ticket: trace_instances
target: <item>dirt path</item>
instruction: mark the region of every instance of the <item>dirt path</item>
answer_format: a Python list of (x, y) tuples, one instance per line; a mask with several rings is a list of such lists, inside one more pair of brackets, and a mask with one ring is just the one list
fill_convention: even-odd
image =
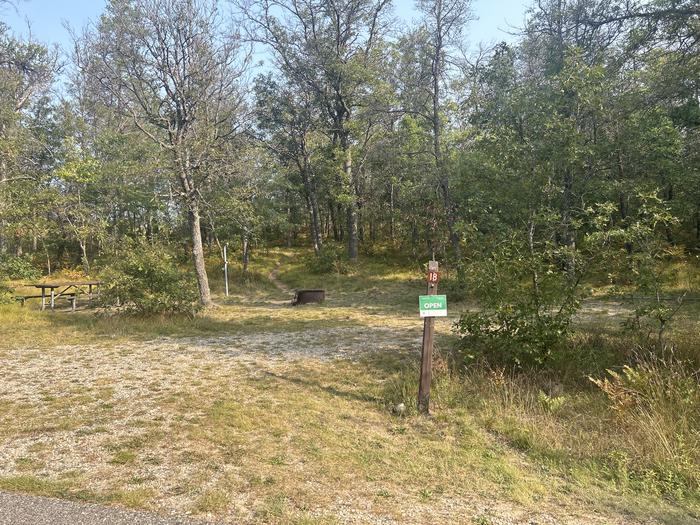
[(279, 262), (274, 269), (270, 272), (268, 276), (269, 280), (273, 283), (278, 290), (287, 295), (290, 295), (294, 293), (284, 284), (277, 277), (282, 266), (282, 262)]

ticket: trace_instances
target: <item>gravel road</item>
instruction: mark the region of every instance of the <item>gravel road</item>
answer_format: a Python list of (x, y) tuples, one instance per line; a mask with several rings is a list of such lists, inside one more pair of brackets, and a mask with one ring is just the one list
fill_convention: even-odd
[(152, 513), (128, 510), (102, 506), (94, 504), (86, 504), (41, 497), (23, 495), (0, 492), (0, 525), (206, 525), (211, 523), (182, 518), (167, 518)]

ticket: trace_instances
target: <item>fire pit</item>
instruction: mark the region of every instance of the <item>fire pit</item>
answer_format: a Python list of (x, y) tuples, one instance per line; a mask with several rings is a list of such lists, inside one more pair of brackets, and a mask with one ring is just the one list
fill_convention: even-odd
[(296, 289), (294, 297), (292, 301), (292, 305), (298, 305), (314, 303), (322, 303), (325, 299), (325, 289), (302, 289), (297, 291)]

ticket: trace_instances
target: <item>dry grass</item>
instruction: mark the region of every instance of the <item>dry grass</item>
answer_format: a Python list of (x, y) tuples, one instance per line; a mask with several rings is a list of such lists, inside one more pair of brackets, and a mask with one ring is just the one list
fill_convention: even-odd
[[(378, 390), (377, 378), (367, 378), (366, 364), (355, 361), (329, 361), (327, 356), (315, 354), (282, 356), (275, 353), (290, 344), (286, 334), (278, 334), (261, 345), (258, 338), (193, 342), (162, 338), (146, 344), (138, 342), (66, 345), (40, 351), (21, 348), (4, 351), (5, 374), (2, 391), (0, 473), (7, 488), (85, 498), (88, 487), (97, 501), (117, 501), (124, 505), (222, 514), (233, 521), (283, 521), (305, 515), (343, 514), (355, 519), (406, 519), (416, 503), (453, 507), (454, 491), (475, 490), (473, 472), (477, 465), (484, 437), (455, 435), (435, 422), (410, 424), (392, 417), (381, 398), (372, 392)], [(415, 345), (413, 333), (406, 342), (388, 337), (385, 330), (366, 328), (375, 351), (400, 352), (403, 345)], [(503, 474), (515, 492), (529, 479), (502, 461), (502, 467), (484, 471), (495, 491)], [(415, 448), (423, 446), (423, 456), (415, 458)], [(385, 508), (386, 494), (391, 494), (392, 506)], [(436, 439), (435, 432), (445, 431), (444, 439)], [(420, 493), (415, 478), (423, 477)], [(23, 483), (16, 484), (21, 469)], [(38, 480), (51, 480), (49, 487)], [(276, 347), (271, 354), (265, 345)]]
[[(92, 312), (42, 314), (31, 308), (3, 307), (0, 311), (0, 488), (4, 489), (216, 518), (232, 523), (531, 523), (693, 523), (691, 513), (655, 499), (617, 489), (614, 481), (596, 479), (593, 473), (574, 469), (568, 474), (528, 446), (537, 431), (552, 441), (548, 448), (565, 455), (578, 435), (603, 429), (607, 421), (582, 422), (579, 429), (561, 424), (564, 412), (572, 422), (585, 398), (572, 397), (560, 406), (547, 406), (527, 384), (505, 388), (498, 377), (455, 381), (439, 362), (437, 368), (434, 417), (394, 415), (393, 406), (401, 399), (413, 403), (421, 325), (413, 310), (413, 298), (420, 290), (420, 273), (378, 264), (369, 277), (363, 271), (317, 283), (331, 291), (324, 307), (284, 307), (279, 290), (252, 285), (250, 294), (234, 297), (194, 319), (142, 319), (95, 316)], [(440, 346), (449, 343), (449, 320), (438, 323)], [(293, 285), (302, 262), (296, 262), (280, 278)], [(260, 265), (266, 272), (281, 253), (271, 253)], [(379, 289), (391, 292), (362, 292), (363, 278)]]

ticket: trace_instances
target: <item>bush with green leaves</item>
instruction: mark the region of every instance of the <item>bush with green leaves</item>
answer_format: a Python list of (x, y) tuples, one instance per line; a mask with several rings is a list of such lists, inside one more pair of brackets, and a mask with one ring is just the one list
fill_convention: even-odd
[(33, 280), (37, 279), (41, 276), (41, 272), (34, 266), (30, 258), (26, 256), (15, 256), (5, 255), (0, 258), (0, 304), (8, 304), (13, 302), (12, 288), (8, 282), (12, 280)]
[(522, 367), (547, 365), (558, 345), (566, 340), (574, 314), (578, 311), (583, 294), (581, 282), (593, 273), (604, 274), (624, 293), (634, 292), (643, 298), (627, 325), (641, 332), (657, 331), (658, 345), (662, 345), (664, 332), (681, 304), (669, 305), (661, 300), (665, 286), (669, 281), (667, 267), (673, 252), (664, 232), (676, 223), (667, 206), (654, 192), (640, 193), (635, 198), (635, 208), (623, 219), (619, 217), (616, 204), (607, 202), (581, 209), (567, 225), (569, 243), (561, 232), (565, 224), (557, 211), (545, 208), (532, 215), (527, 226), (520, 229), (510, 228), (481, 242), (482, 251), (473, 253), (465, 266), (464, 277), (467, 288), (480, 305), (480, 311), (464, 314), (455, 326), (461, 338), (461, 349), (467, 362), (483, 354), (498, 364)]
[(2, 276), (0, 274), (0, 304), (10, 304), (13, 300), (12, 291), (10, 287), (5, 284)]
[(456, 329), (462, 335), (461, 344), (465, 361), (470, 362), (483, 355), (488, 355), (491, 362), (503, 365), (515, 365), (519, 367), (544, 365), (549, 361), (558, 343), (562, 342), (569, 332), (572, 308), (552, 313), (536, 311), (531, 303), (521, 302), (516, 304), (504, 304), (492, 310), (465, 314), (458, 320)]
[[(465, 313), (456, 324), (455, 329), (461, 337), (461, 352), (467, 363), (483, 356), (498, 366), (538, 367), (548, 364), (556, 347), (566, 339), (570, 332), (571, 320), (580, 307), (581, 291), (580, 283), (588, 267), (586, 253), (573, 242), (564, 241), (562, 231), (566, 226), (559, 211), (543, 205), (519, 228), (499, 228), (482, 240), (473, 244), (481, 249), (472, 253), (463, 265), (460, 276), (471, 296), (479, 302), (479, 311)], [(582, 227), (580, 222), (571, 221), (567, 227), (570, 232)]]
[(147, 315), (160, 314), (183, 314), (192, 315), (198, 310), (196, 281), (190, 273), (183, 270), (177, 265), (175, 258), (165, 247), (144, 242), (127, 242), (118, 253), (118, 258), (101, 273), (104, 283), (101, 294), (101, 305), (111, 308), (118, 308), (122, 311)]
[(648, 192), (639, 192), (636, 196), (637, 211), (622, 220), (613, 220), (615, 206), (610, 203), (589, 209), (589, 213), (610, 224), (588, 235), (588, 241), (599, 247), (599, 256), (610, 280), (617, 285), (613, 291), (622, 296), (632, 294), (635, 300), (633, 312), (624, 325), (647, 341), (654, 335), (658, 349), (664, 347), (664, 336), (676, 314), (683, 305), (683, 301), (689, 290), (685, 290), (675, 297), (668, 297), (667, 290), (679, 280), (673, 269), (672, 260), (682, 260), (683, 250), (672, 245), (668, 238), (668, 231), (680, 222), (671, 212), (669, 203), (659, 198), (658, 191)]
[(15, 256), (5, 255), (0, 260), (0, 276), (4, 276), (6, 279), (17, 280), (34, 280), (41, 277), (41, 271), (36, 268), (29, 256)]
[(326, 245), (319, 254), (310, 257), (307, 267), (310, 272), (316, 274), (326, 274), (333, 273), (341, 275), (347, 274), (349, 270), (349, 265), (347, 259), (342, 251), (333, 246)]
[[(577, 253), (560, 246), (550, 239), (536, 241), (533, 236), (534, 225), (525, 235), (519, 236), (514, 233), (501, 240), (486, 254), (466, 267), (465, 276), (467, 287), (481, 305), (480, 311), (463, 314), (454, 328), (461, 337), (461, 351), (467, 363), (485, 354), (490, 361), (503, 365), (515, 365), (519, 367), (543, 365), (548, 361), (555, 346), (567, 336), (572, 316), (580, 308), (577, 291), (581, 266)], [(567, 269), (569, 263), (574, 269)]]

